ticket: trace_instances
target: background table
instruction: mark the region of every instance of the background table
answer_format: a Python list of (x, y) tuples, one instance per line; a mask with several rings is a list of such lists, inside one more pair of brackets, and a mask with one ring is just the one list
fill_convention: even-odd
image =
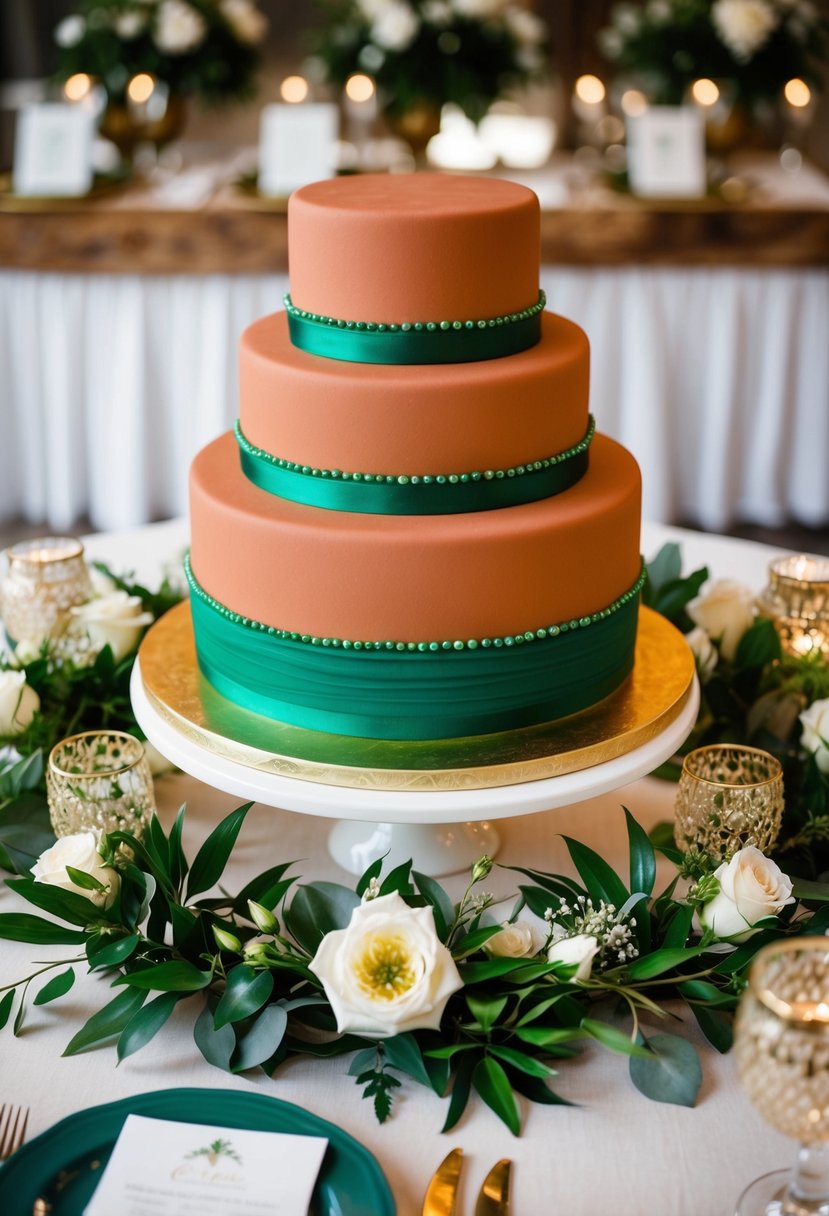
[[(418, 1216), (427, 1179), (453, 1145), (462, 1145), (468, 1158), (458, 1216), (468, 1216), (483, 1176), (498, 1157), (509, 1156), (515, 1161), (513, 1214), (519, 1216), (558, 1211), (574, 1216), (646, 1216), (731, 1216), (737, 1195), (754, 1176), (792, 1162), (795, 1146), (766, 1126), (741, 1093), (731, 1056), (721, 1057), (704, 1044), (685, 1013), (686, 1031), (700, 1047), (705, 1078), (695, 1110), (650, 1103), (629, 1082), (626, 1060), (596, 1047), (564, 1065), (554, 1087), (576, 1107), (537, 1107), (524, 1102), (524, 1133), (515, 1140), (479, 1100), (447, 1137), (439, 1134), (447, 1102), (406, 1080), (390, 1121), (381, 1128), (346, 1070), (346, 1061), (291, 1061), (270, 1080), (260, 1073), (234, 1078), (209, 1067), (200, 1057), (182, 1009), (178, 1010), (150, 1046), (116, 1068), (112, 1048), (62, 1060), (60, 1053), (79, 1025), (108, 998), (103, 981), (86, 977), (61, 1002), (30, 1011), (20, 1039), (13, 1040), (8, 1026), (0, 1038), (3, 1101), (30, 1103), (32, 1135), (74, 1110), (132, 1094), (174, 1086), (249, 1088), (292, 1101), (339, 1123), (376, 1153), (389, 1179), (401, 1216)], [(617, 868), (624, 869), (626, 852), (623, 803), (648, 827), (670, 816), (675, 787), (646, 778), (618, 792), (572, 808), (509, 820), (504, 825), (500, 862), (572, 870), (558, 833), (570, 834), (598, 848)], [(278, 859), (304, 858), (294, 869), (308, 877), (350, 881), (328, 858), (324, 845), (328, 822), (256, 806), (243, 827), (230, 872), (231, 890)], [(649, 526), (644, 529), (643, 549), (650, 557), (666, 538), (680, 540), (687, 571), (706, 562), (715, 574), (737, 578), (760, 590), (772, 552), (763, 546)], [(92, 538), (88, 549), (120, 569), (133, 568), (144, 577), (155, 578), (162, 560), (174, 557), (186, 540), (186, 526), (179, 521), (123, 535)], [(160, 814), (167, 827), (182, 801), (189, 803), (185, 842), (189, 854), (236, 801), (181, 774), (162, 778), (157, 787)], [(61, 957), (62, 951), (3, 942), (0, 958), (0, 985), (27, 974), (31, 959)], [(495, 869), (485, 884), (497, 895), (513, 891), (512, 878)], [(0, 912), (20, 907), (12, 893), (0, 888)]]
[[(644, 203), (596, 184), (569, 158), (522, 179), (538, 191), (542, 206), (542, 281), (551, 307), (583, 325), (593, 345), (591, 406), (603, 430), (625, 443), (643, 464), (646, 515), (657, 520), (688, 519), (718, 531), (736, 520), (774, 526), (792, 517), (811, 527), (829, 523), (829, 254), (829, 180), (810, 167), (786, 176), (773, 156), (734, 166), (755, 186), (747, 202)], [(279, 308), (287, 283), (287, 234), (285, 212), (247, 198), (227, 183), (235, 164), (206, 162), (161, 185), (66, 209), (0, 214), (0, 519), (21, 514), (61, 530), (86, 515), (100, 528), (123, 528), (186, 510), (186, 468), (200, 446), (231, 425), (237, 414), (237, 345), (242, 329), (259, 316)]]

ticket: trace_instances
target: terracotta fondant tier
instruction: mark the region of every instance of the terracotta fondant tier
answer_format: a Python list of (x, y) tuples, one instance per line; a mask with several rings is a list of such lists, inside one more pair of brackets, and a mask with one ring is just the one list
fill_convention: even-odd
[(277, 457), (322, 468), (371, 473), (420, 475), (504, 468), (564, 452), (582, 439), (588, 426), (589, 346), (584, 332), (572, 322), (546, 312), (542, 318), (542, 342), (523, 353), (485, 362), (416, 367), (349, 363), (309, 355), (291, 345), (284, 312), (255, 321), (242, 336), (240, 358), (242, 430), (250, 443)]
[(380, 516), (321, 510), (278, 498), (254, 487), (241, 473), (235, 439), (229, 432), (200, 451), (191, 468), (192, 572), (206, 592), (232, 611), (284, 630), (349, 639), (419, 641), (500, 636), (586, 616), (605, 608), (634, 584), (639, 572), (640, 475), (635, 460), (625, 449), (603, 435), (595, 437), (588, 474), (568, 493), (523, 506), (458, 516)]
[(318, 182), (295, 191), (289, 202), (289, 267), (292, 301), (298, 308), (345, 320), (395, 323), (488, 318), (530, 307), (538, 297), (540, 222), (538, 200), (532, 191), (515, 183), (481, 178), (418, 173), (407, 175), (364, 175)]

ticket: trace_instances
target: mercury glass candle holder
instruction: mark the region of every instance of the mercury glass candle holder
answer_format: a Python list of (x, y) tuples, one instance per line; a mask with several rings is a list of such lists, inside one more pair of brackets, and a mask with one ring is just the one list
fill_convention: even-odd
[(133, 736), (121, 731), (88, 731), (65, 739), (52, 748), (46, 773), (47, 795), (53, 829), (58, 837), (97, 828), (103, 832), (127, 831), (140, 838), (155, 809), (153, 779), (143, 744)]
[(784, 808), (782, 766), (774, 756), (760, 749), (728, 744), (701, 747), (689, 753), (684, 760), (675, 803), (675, 839), (680, 850), (705, 852), (714, 858), (726, 860), (741, 848), (752, 845), (766, 853), (771, 852), (779, 833)]
[(805, 656), (817, 651), (829, 660), (829, 558), (813, 557), (801, 554), (779, 558), (769, 564), (769, 584), (758, 599), (758, 606), (761, 613), (772, 620), (778, 633), (784, 651), (793, 655)]
[(829, 938), (814, 936), (775, 942), (758, 952), (735, 1022), (735, 1052), (738, 1072), (749, 1099), (772, 1126), (801, 1143), (794, 1170), (782, 1170), (760, 1177), (742, 1194), (736, 1216), (826, 1216), (829, 1211)]
[(47, 537), (17, 544), (6, 550), (7, 570), (0, 587), (0, 616), (10, 643), (15, 644), (24, 641), (37, 645), (62, 629), (70, 608), (87, 601), (92, 596), (92, 587), (82, 544), (74, 538)]

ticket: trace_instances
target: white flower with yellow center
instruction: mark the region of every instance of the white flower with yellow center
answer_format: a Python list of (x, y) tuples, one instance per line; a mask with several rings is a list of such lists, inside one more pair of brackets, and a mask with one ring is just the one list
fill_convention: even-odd
[(323, 939), (310, 966), (322, 984), (337, 1021), (337, 1029), (380, 1038), (422, 1028), (438, 1029), (448, 998), (463, 986), (449, 950), (438, 940), (431, 908), (410, 908), (397, 892), (363, 903), (354, 909), (347, 929), (331, 931)]

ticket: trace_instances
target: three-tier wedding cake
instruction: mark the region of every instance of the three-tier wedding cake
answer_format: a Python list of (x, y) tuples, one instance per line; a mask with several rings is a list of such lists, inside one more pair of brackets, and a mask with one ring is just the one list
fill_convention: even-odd
[(419, 174), (355, 177), (319, 182), (295, 192), (289, 206), (290, 293), (284, 311), (255, 322), (242, 337), (240, 423), (198, 453), (191, 470), (192, 545), (189, 570), (198, 661), (205, 678), (231, 702), (274, 719), (326, 732), (383, 739), (433, 739), (484, 734), (557, 719), (591, 706), (618, 688), (633, 666), (640, 582), (640, 476), (632, 455), (595, 429), (588, 413), (589, 347), (580, 327), (544, 310), (539, 285), (539, 207), (534, 193), (518, 184), (488, 179)]

